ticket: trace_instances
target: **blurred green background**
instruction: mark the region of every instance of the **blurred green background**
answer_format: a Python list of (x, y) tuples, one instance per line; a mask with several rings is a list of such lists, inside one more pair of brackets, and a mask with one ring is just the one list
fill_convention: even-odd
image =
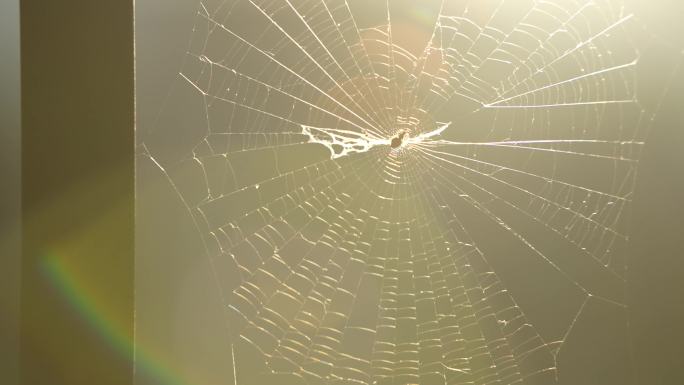
[[(87, 1), (50, 2), (21, 1), (21, 136), (17, 124), (18, 62), (4, 52), (16, 52), (16, 35), (2, 33), (3, 53), (2, 174), (2, 258), (1, 265), (0, 381), (4, 384), (133, 384), (133, 358), (145, 364), (146, 357), (134, 357), (134, 167), (133, 4), (127, 2)], [(684, 96), (684, 74), (680, 68), (665, 99), (643, 154), (634, 206), (631, 248), (626, 251), (630, 268), (628, 285), (633, 366), (642, 385), (684, 384), (684, 327), (684, 255), (680, 241), (684, 230), (684, 117), (681, 107)], [(152, 60), (175, 62), (185, 54), (175, 45), (187, 37), (188, 16), (196, 8), (193, 2), (144, 1), (137, 4), (138, 25), (146, 26), (147, 40), (137, 42)], [(651, 72), (666, 75), (684, 47), (683, 6), (679, 1), (630, 1), (630, 5), (651, 31), (678, 49), (657, 49), (648, 64)], [(175, 383), (160, 360), (173, 370), (181, 370), (172, 351), (155, 352), (163, 359), (144, 365), (143, 383)], [(176, 66), (154, 72), (149, 62), (142, 86), (164, 93)], [(3, 2), (3, 28), (16, 29), (16, 5)], [(203, 362), (208, 373), (226, 369), (221, 362)], [(593, 346), (590, 334), (577, 350), (591, 353)], [(162, 197), (170, 191), (152, 191), (152, 198)], [(149, 104), (144, 109), (149, 112), (159, 109)], [(159, 331), (173, 337), (176, 330)], [(160, 101), (150, 94), (148, 104)], [(19, 216), (21, 236), (16, 232)], [(139, 119), (154, 119), (143, 114)]]

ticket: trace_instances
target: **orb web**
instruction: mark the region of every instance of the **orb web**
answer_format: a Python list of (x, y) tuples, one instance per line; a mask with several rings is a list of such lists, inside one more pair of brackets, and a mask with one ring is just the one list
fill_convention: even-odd
[[(288, 373), (308, 383), (477, 384), (557, 383), (564, 345), (589, 303), (623, 308), (624, 264), (618, 252), (628, 239), (625, 228), (644, 131), (653, 114), (639, 104), (635, 72), (641, 55), (632, 42), (634, 17), (612, 1), (434, 1), (407, 13), (392, 3), (333, 0), (290, 1), (230, 0), (200, 2), (180, 79), (202, 105), (204, 128), (185, 159), (158, 164), (182, 198), (203, 240), (223, 302), (233, 350), (253, 350), (264, 362), (252, 368), (235, 363), (235, 384), (255, 373)], [(149, 147), (146, 155), (156, 160), (155, 148)], [(564, 301), (553, 294), (570, 293)]]

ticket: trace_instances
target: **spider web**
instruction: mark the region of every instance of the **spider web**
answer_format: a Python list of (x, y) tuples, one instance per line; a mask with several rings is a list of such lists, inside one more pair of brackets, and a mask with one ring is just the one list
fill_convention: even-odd
[[(205, 124), (201, 138), (189, 140), (193, 148), (184, 160), (171, 164), (159, 163), (194, 218), (222, 296), (234, 349), (251, 350), (263, 359), (263, 366), (234, 363), (235, 384), (258, 372), (290, 373), (310, 383), (473, 384), (558, 383), (564, 345), (588, 305), (595, 303), (624, 308), (624, 265), (619, 252), (628, 239), (625, 229), (645, 127), (653, 117), (639, 104), (635, 72), (641, 55), (632, 43), (633, 16), (613, 1), (444, 0), (424, 3), (338, 0), (203, 1), (198, 8), (192, 38), (180, 76), (203, 106)], [(154, 148), (148, 147), (148, 157), (156, 159)], [(402, 135), (400, 146), (389, 145)]]

